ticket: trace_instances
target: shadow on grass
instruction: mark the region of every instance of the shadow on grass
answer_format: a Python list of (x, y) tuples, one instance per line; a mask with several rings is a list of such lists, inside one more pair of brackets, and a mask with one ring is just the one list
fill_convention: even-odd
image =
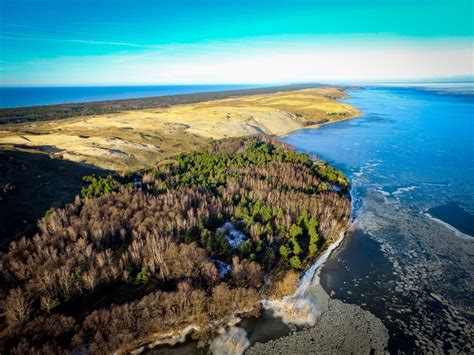
[(92, 166), (59, 159), (50, 158), (47, 154), (35, 153), (20, 151), (0, 150), (0, 249), (6, 248), (10, 241), (17, 239), (24, 235), (31, 236), (36, 232), (36, 221), (43, 216), (50, 207), (61, 207), (74, 199), (84, 185), (82, 181), (83, 176), (92, 174), (105, 175), (108, 171)]

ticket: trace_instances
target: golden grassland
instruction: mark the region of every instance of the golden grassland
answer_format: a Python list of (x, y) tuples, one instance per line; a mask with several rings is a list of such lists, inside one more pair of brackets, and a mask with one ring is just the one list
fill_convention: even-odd
[(198, 148), (206, 144), (212, 139), (250, 135), (259, 133), (282, 135), (312, 125), (352, 118), (360, 114), (358, 110), (347, 104), (336, 101), (347, 96), (342, 89), (334, 87), (323, 87), (267, 94), (262, 94), (182, 105), (178, 105), (167, 108), (126, 111), (111, 114), (75, 117), (67, 119), (6, 125), (0, 127), (0, 145), (8, 149), (46, 152), (53, 156), (76, 162), (92, 164), (102, 168), (120, 171), (137, 169), (152, 165), (177, 153)]

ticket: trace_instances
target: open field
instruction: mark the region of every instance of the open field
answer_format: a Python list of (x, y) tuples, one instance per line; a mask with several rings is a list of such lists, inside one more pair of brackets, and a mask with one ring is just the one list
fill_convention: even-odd
[(130, 110), (107, 114), (74, 117), (58, 120), (28, 122), (1, 126), (0, 137), (0, 144), (11, 149), (26, 149), (35, 152), (46, 152), (55, 157), (81, 163), (92, 164), (102, 168), (120, 171), (137, 169), (152, 165), (177, 153), (192, 150), (207, 144), (210, 140), (228, 137), (245, 136), (260, 133), (279, 135), (288, 133), (311, 125), (351, 118), (356, 116), (360, 113), (350, 105), (335, 101), (346, 96), (342, 89), (333, 87), (321, 87), (305, 89), (235, 97), (169, 107), (150, 108), (139, 110)]

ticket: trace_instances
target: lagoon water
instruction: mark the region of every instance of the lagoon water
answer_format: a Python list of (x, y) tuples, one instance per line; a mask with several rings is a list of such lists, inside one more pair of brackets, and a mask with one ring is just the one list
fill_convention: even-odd
[(451, 85), (391, 87), (387, 86), (374, 86), (348, 92), (351, 98), (344, 100), (364, 112), (360, 118), (297, 132), (284, 139), (300, 151), (317, 154), (344, 171), (351, 181), (352, 189), (354, 228), (343, 244), (323, 267), (320, 284), (334, 297), (368, 310), (381, 319), (390, 331), (390, 352), (416, 349), (421, 352), (474, 351), (474, 273), (472, 258), (474, 250), (474, 87), (471, 83)]
[(341, 169), (350, 177), (355, 201), (356, 215), (367, 189), (375, 189), (383, 191), (404, 203), (417, 207), (421, 210), (452, 202), (456, 202), (469, 211), (474, 212), (474, 119), (474, 85), (464, 84), (444, 87), (367, 87), (363, 89), (348, 91), (350, 98), (344, 101), (360, 109), (365, 115), (356, 119), (324, 126), (319, 129), (302, 130), (289, 136), (284, 140), (304, 152), (315, 153)]

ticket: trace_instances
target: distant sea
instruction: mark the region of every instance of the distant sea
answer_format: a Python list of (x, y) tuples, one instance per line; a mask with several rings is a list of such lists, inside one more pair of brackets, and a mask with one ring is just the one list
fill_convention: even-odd
[(260, 85), (167, 85), (163, 86), (105, 86), (83, 87), (0, 87), (0, 108), (6, 108), (70, 103), (88, 102), (110, 100), (138, 98), (182, 94), (244, 89), (263, 87)]

